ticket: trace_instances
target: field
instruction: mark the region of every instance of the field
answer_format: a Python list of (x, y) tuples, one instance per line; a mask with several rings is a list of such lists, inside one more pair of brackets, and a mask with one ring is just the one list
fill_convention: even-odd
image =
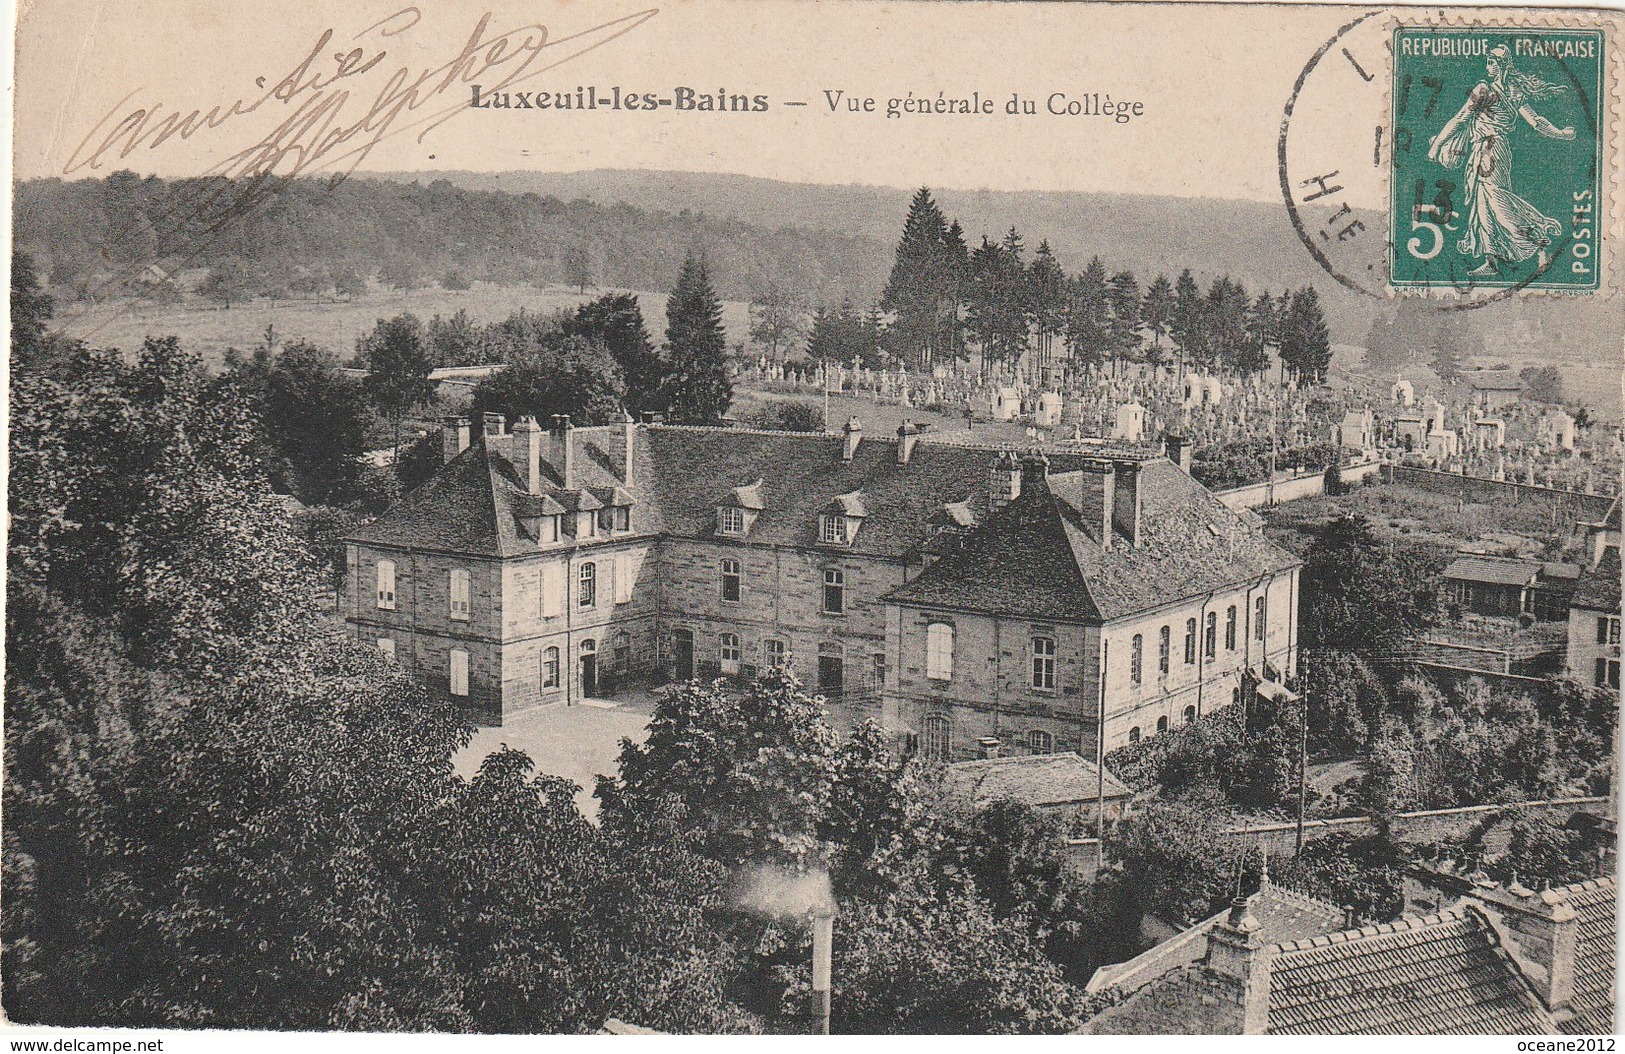
[[(255, 300), (225, 309), (198, 299), (164, 306), (139, 300), (120, 300), (97, 305), (60, 304), (56, 320), (70, 336), (81, 338), (98, 347), (115, 347), (132, 353), (146, 336), (179, 336), (183, 346), (202, 355), (207, 366), (216, 366), (228, 347), (245, 349), (258, 344), (269, 324), (279, 340), (306, 340), (348, 359), (358, 338), (370, 330), (377, 319), (410, 312), (426, 322), (435, 315), (449, 316), (462, 309), (479, 322), (497, 322), (522, 309), (540, 313), (569, 308), (616, 290), (590, 287), (584, 296), (572, 287), (476, 284), (471, 290), (453, 291), (430, 287), (407, 293), (373, 291), (352, 301)], [(666, 293), (636, 292), (651, 338), (659, 344), (664, 335)], [(748, 338), (748, 306), (741, 302), (723, 302), (724, 324), (730, 346)]]

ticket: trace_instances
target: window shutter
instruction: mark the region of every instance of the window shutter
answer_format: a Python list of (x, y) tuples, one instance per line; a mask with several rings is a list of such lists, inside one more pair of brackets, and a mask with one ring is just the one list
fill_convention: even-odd
[(468, 653), (462, 650), (454, 649), (449, 652), (449, 667), (450, 693), (457, 696), (467, 696), (469, 691), (468, 674)]
[(1596, 643), (1600, 644), (1604, 644), (1608, 643), (1608, 639), (1609, 619), (1605, 616), (1597, 618), (1596, 635)]
[(566, 566), (561, 563), (550, 563), (543, 566), (541, 578), (541, 613), (544, 618), (561, 617), (564, 613), (566, 582)]

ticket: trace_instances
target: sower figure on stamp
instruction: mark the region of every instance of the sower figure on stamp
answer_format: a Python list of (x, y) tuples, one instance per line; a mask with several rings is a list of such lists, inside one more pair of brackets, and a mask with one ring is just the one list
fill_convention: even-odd
[(1430, 140), (1428, 157), (1452, 169), (1466, 161), (1464, 212), (1466, 226), (1457, 246), (1464, 255), (1485, 257), (1482, 264), (1469, 273), (1475, 276), (1498, 275), (1502, 263), (1519, 263), (1535, 255), (1542, 271), (1548, 266), (1547, 248), (1562, 231), (1561, 222), (1546, 216), (1512, 190), (1512, 158), (1509, 137), (1518, 116), (1544, 138), (1574, 140), (1573, 127), (1558, 128), (1534, 111), (1531, 104), (1560, 95), (1565, 88), (1514, 69), (1505, 46), (1497, 46), (1487, 56), (1487, 80), (1479, 83), (1453, 118)]

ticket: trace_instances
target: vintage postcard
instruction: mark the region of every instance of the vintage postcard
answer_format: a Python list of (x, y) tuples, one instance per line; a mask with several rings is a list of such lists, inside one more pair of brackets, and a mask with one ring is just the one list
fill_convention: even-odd
[(1582, 8), (804, 0), (144, 0), (30, 0), (16, 14), (12, 149), (0, 1000), (12, 1049), (164, 1051), (292, 1032), (320, 1047), (424, 1032), (457, 1047), (514, 1035), (1082, 1034), (1112, 1046), (1157, 1034), (1565, 1036), (1565, 1051), (1614, 1049), (1625, 305), (1621, 13)]

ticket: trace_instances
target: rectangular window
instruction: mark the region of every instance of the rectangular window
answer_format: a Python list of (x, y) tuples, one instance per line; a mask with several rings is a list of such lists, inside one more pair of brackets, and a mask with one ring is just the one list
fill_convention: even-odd
[(623, 533), (630, 531), (630, 506), (618, 506), (614, 508), (614, 531)]
[(954, 656), (954, 627), (944, 623), (931, 623), (927, 628), (927, 678), (934, 680), (946, 681), (952, 679)]
[(578, 537), (585, 538), (592, 538), (596, 536), (596, 516), (594, 512), (587, 511), (578, 513), (577, 532)]
[(450, 619), (460, 621), (468, 621), (470, 617), (470, 601), (471, 583), (469, 571), (461, 569), (453, 569), (449, 575)]
[(826, 515), (821, 518), (821, 542), (835, 544), (844, 544), (846, 540), (846, 517), (839, 515)]
[(394, 610), (396, 606), (396, 566), (393, 561), (383, 560), (377, 563), (375, 572), (376, 580), (376, 604), (379, 609)]
[(539, 539), (544, 545), (559, 542), (559, 515), (541, 516), (540, 523)]
[(450, 693), (455, 696), (466, 697), (469, 693), (469, 655), (465, 650), (454, 649), (449, 652), (449, 673)]
[(874, 653), (871, 659), (871, 669), (870, 686), (872, 690), (878, 693), (884, 691), (886, 680), (886, 656), (882, 653)]
[(719, 528), (722, 534), (739, 535), (744, 533), (744, 514), (741, 509), (732, 507), (724, 507), (719, 509)]
[(1132, 682), (1136, 685), (1142, 684), (1143, 674), (1143, 635), (1136, 634), (1132, 637), (1131, 646), (1131, 659), (1130, 670)]
[(589, 562), (581, 565), (578, 577), (578, 607), (585, 609), (596, 607), (597, 583), (595, 563)]
[(1055, 687), (1055, 665), (1056, 643), (1052, 637), (1037, 636), (1032, 639), (1032, 654), (1031, 685), (1035, 690), (1052, 691)]
[(1617, 616), (1599, 616), (1597, 620), (1596, 643), (1618, 645), (1621, 641), (1621, 618)]
[(1187, 620), (1186, 624), (1184, 644), (1184, 664), (1193, 666), (1196, 662), (1196, 647), (1197, 625), (1196, 619), (1192, 618)]
[(1265, 596), (1261, 595), (1255, 599), (1254, 608), (1254, 636), (1256, 640), (1262, 642), (1266, 639), (1267, 611)]
[(566, 599), (566, 565), (562, 563), (551, 563), (543, 566), (541, 574), (541, 616), (545, 618), (559, 617), (564, 614)]
[(615, 527), (615, 508), (607, 507), (597, 511), (597, 527), (599, 531), (606, 534), (612, 532)]
[(1237, 650), (1238, 612), (1236, 605), (1231, 605), (1227, 608), (1225, 634), (1225, 646), (1227, 651), (1233, 651)]
[(1171, 627), (1164, 625), (1159, 632), (1159, 674), (1165, 678), (1170, 672), (1171, 660)]
[(844, 573), (841, 569), (831, 568), (824, 571), (823, 600), (823, 612), (830, 614), (844, 614)]
[(738, 636), (731, 633), (720, 634), (719, 643), (719, 660), (722, 673), (732, 675), (739, 673), (739, 667), (741, 651)]
[(1620, 659), (1597, 658), (1595, 669), (1595, 684), (1599, 687), (1603, 687), (1618, 690), (1621, 684), (1620, 673)]
[(721, 563), (721, 598), (723, 602), (734, 603), (740, 603), (742, 594), (742, 566), (740, 561), (736, 559), (723, 559)]
[(1217, 651), (1217, 612), (1210, 612), (1206, 615), (1205, 626), (1205, 656), (1207, 661), (1211, 662), (1216, 659)]
[(561, 664), (560, 659), (560, 649), (556, 647), (549, 647), (543, 650), (541, 661), (541, 688), (546, 689), (557, 689), (560, 685)]
[(770, 638), (763, 641), (763, 656), (764, 666), (771, 669), (782, 667), (786, 664), (787, 656), (787, 647), (784, 641)]

